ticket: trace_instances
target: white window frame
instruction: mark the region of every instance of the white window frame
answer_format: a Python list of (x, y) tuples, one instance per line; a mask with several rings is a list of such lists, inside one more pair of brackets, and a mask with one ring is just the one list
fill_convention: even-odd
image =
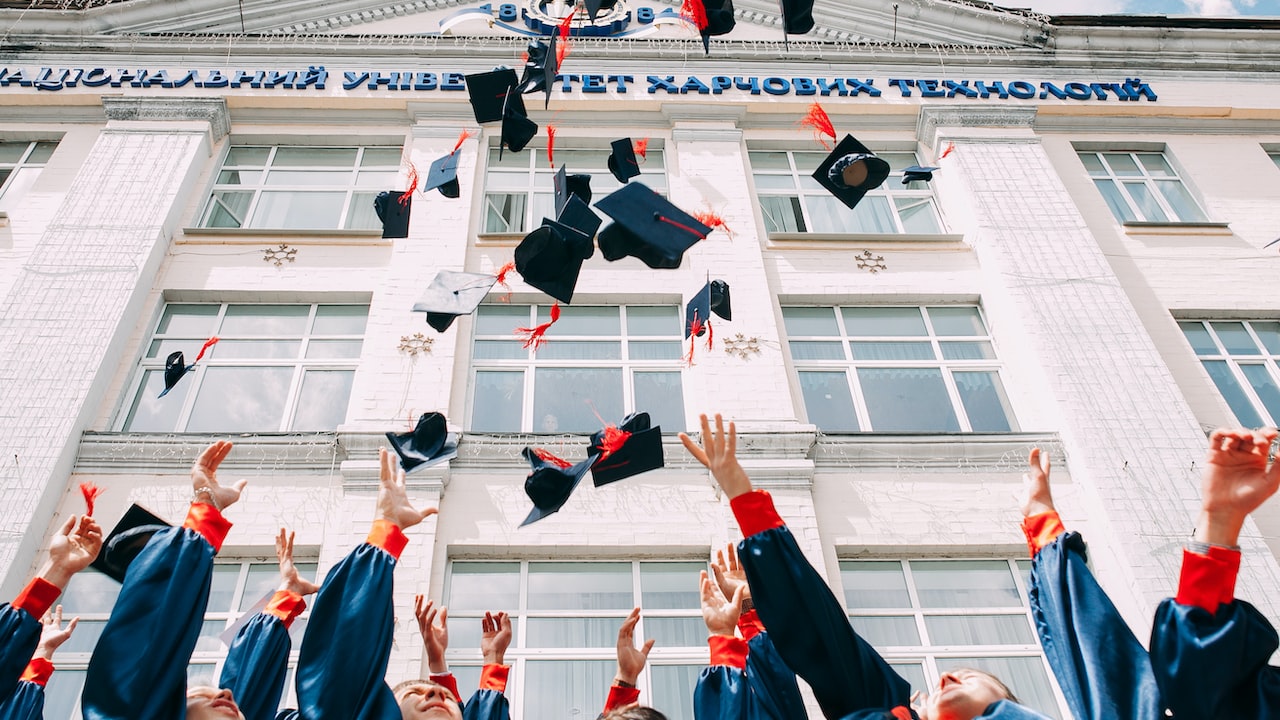
[[(1280, 413), (1271, 412), (1263, 402), (1253, 384), (1244, 373), (1242, 366), (1260, 366), (1270, 381), (1280, 388), (1280, 352), (1271, 352), (1262, 340), (1255, 323), (1278, 323), (1276, 319), (1213, 318), (1209, 319), (1179, 319), (1178, 324), (1189, 344), (1191, 339), (1186, 337), (1188, 326), (1198, 326), (1207, 333), (1215, 348), (1215, 352), (1204, 352), (1193, 348), (1202, 367), (1241, 424), (1248, 427), (1276, 426), (1280, 421)], [(1224, 362), (1239, 391), (1250, 405), (1257, 417), (1240, 417), (1240, 408), (1234, 407), (1208, 369), (1208, 362)], [(1240, 323), (1259, 352), (1256, 354), (1232, 354), (1226, 347), (1214, 325), (1225, 323)]]
[(26, 145), (16, 161), (0, 161), (0, 169), (9, 171), (0, 183), (0, 212), (14, 208), (24, 195), (26, 191), (36, 180), (47, 163), (49, 157), (56, 151), (58, 141), (34, 141), (26, 142), (0, 141), (0, 145)]
[[(1141, 222), (1198, 224), (1209, 222), (1207, 214), (1164, 150), (1077, 150), (1077, 155), (1083, 163), (1090, 178), (1117, 220), (1122, 223)], [(1160, 189), (1161, 183), (1177, 184), (1194, 210), (1194, 215), (1183, 218)], [(1166, 218), (1147, 217), (1127, 185), (1143, 186)], [(1113, 167), (1107, 156), (1127, 156), (1137, 169), (1139, 174), (1120, 175)], [(1142, 158), (1158, 158), (1169, 174), (1154, 174), (1144, 162)], [(1110, 193), (1105, 187), (1116, 188)], [(1090, 167), (1089, 162), (1095, 163), (1095, 167)]]

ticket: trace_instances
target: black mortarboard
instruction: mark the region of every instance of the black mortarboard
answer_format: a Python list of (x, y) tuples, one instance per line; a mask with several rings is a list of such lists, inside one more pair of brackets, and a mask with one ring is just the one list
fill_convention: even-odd
[(584, 200), (573, 193), (558, 212), (556, 221), (552, 222), (544, 220), (544, 224), (553, 225), (563, 232), (577, 254), (585, 260), (590, 258), (594, 252), (594, 239), (603, 221)]
[(413, 307), (413, 311), (426, 313), (427, 325), (440, 332), (447, 330), (458, 316), (471, 314), (484, 299), (497, 280), (497, 275), (441, 270), (435, 276), (421, 298)]
[(169, 354), (166, 359), (164, 374), (164, 388), (156, 398), (162, 398), (177, 384), (186, 373), (195, 370), (196, 365), (210, 347), (218, 342), (218, 338), (214, 337), (206, 341), (199, 351), (192, 365), (186, 365), (184, 354), (180, 351), (176, 351)]
[(587, 174), (580, 174), (568, 175), (566, 168), (563, 164), (553, 178), (555, 197), (555, 206), (557, 215), (562, 212), (564, 206), (567, 202), (570, 195), (576, 195), (586, 203), (590, 203), (592, 196), (590, 185), (591, 176)]
[(903, 170), (903, 176), (902, 183), (905, 185), (915, 181), (920, 181), (927, 182), (933, 179), (933, 172), (941, 169), (937, 167), (924, 167), (917, 165), (913, 165)]
[(784, 23), (784, 34), (804, 34), (810, 31), (814, 25), (813, 12), (814, 0), (781, 0)]
[(526, 447), (522, 454), (530, 463), (532, 471), (525, 480), (525, 492), (535, 505), (519, 527), (528, 525), (558, 511), (567, 501), (585, 474), (595, 462), (598, 456), (593, 454), (576, 464), (563, 468), (550, 454)]
[(692, 297), (686, 306), (686, 314), (684, 334), (686, 339), (695, 334), (700, 337), (706, 332), (706, 324), (711, 314), (715, 314), (726, 320), (732, 320), (728, 285), (724, 280), (711, 280), (696, 294)]
[(518, 110), (515, 106), (515, 102), (520, 96), (513, 92), (507, 98), (507, 106), (502, 117), (500, 142), (499, 147), (499, 161), (502, 157), (504, 146), (514, 152), (520, 152), (536, 136), (539, 126), (525, 115), (522, 101)]
[(408, 232), (412, 197), (405, 192), (395, 191), (383, 191), (374, 198), (374, 208), (383, 225), (382, 238), (408, 238)]
[(457, 150), (437, 159), (431, 164), (426, 181), (422, 189), (424, 193), (433, 189), (438, 189), (441, 194), (448, 198), (458, 198), (460, 194), (460, 187), (457, 176), (459, 158), (459, 154)]
[(155, 533), (172, 525), (137, 504), (132, 504), (107, 536), (97, 557), (90, 566), (119, 582), (123, 583), (128, 567), (147, 544)]
[[(583, 261), (593, 254), (594, 249), (586, 229), (570, 227), (564, 223), (543, 218), (543, 225), (527, 235), (515, 249), (514, 258), (516, 269), (526, 283), (565, 303), (570, 303)], [(572, 201), (566, 208), (574, 206)]]
[(544, 110), (547, 107), (558, 69), (556, 44), (558, 36), (553, 34), (546, 40), (532, 40), (527, 49), (527, 57), (520, 82), (516, 91), (523, 94), (541, 90), (545, 92)]
[(605, 260), (615, 261), (630, 254), (654, 269), (678, 269), (684, 252), (712, 232), (709, 227), (678, 208), (643, 184), (638, 182), (626, 185), (597, 202), (595, 206), (615, 221), (599, 233), (598, 243)]
[(812, 175), (815, 179), (849, 208), (853, 209), (866, 193), (882, 184), (890, 172), (889, 164), (878, 157), (851, 135), (846, 135)]
[(601, 9), (612, 9), (616, 4), (616, 0), (585, 0), (585, 5), (589, 19), (594, 22), (598, 14)]
[(514, 70), (509, 68), (500, 68), (493, 71), (465, 76), (466, 86), (477, 122), (482, 123), (498, 121), (503, 119), (507, 95), (513, 95), (512, 108), (521, 115), (526, 114), (523, 101), (518, 92), (512, 90), (519, 84)]
[(619, 182), (627, 183), (630, 178), (635, 177), (641, 174), (631, 138), (624, 138), (611, 142), (612, 151), (607, 161), (607, 167)]
[(627, 416), (617, 428), (607, 428), (592, 435), (588, 453), (599, 457), (592, 466), (593, 483), (598, 487), (664, 466), (664, 457), (660, 427), (650, 427), (650, 418), (647, 412), (638, 412)]
[(429, 412), (420, 416), (413, 431), (406, 433), (387, 432), (386, 436), (400, 460), (401, 467), (407, 472), (437, 464), (458, 456), (458, 434), (448, 433), (445, 416), (437, 412)]
[(704, 51), (709, 55), (709, 37), (727, 34), (733, 30), (736, 24), (732, 0), (703, 0), (707, 21), (707, 26), (701, 30), (701, 35), (704, 46)]

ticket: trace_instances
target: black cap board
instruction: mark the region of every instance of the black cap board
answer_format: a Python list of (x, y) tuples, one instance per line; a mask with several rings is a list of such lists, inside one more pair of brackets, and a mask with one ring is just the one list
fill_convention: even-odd
[(684, 335), (686, 339), (695, 334), (700, 337), (706, 332), (706, 324), (712, 312), (726, 320), (732, 320), (728, 285), (724, 280), (711, 280), (697, 293), (690, 300), (686, 306), (686, 313)]
[(386, 436), (400, 460), (401, 467), (407, 472), (422, 468), (429, 467), (457, 456), (459, 439), (457, 434), (448, 433), (446, 418), (442, 413), (431, 412), (421, 415), (412, 431), (407, 433), (386, 432)]
[(665, 466), (660, 425), (651, 427), (649, 413), (639, 412), (627, 416), (616, 429), (630, 434), (620, 443), (622, 444), (606, 454), (606, 446), (610, 441), (608, 429), (592, 434), (588, 454), (600, 456), (591, 467), (594, 485), (598, 487)]
[(446, 331), (457, 317), (473, 313), (486, 296), (497, 280), (496, 275), (446, 270), (440, 270), (428, 286), (423, 295), (412, 308), (414, 312), (425, 312), (428, 325), (440, 332)]
[(814, 172), (813, 177), (850, 209), (854, 208), (867, 192), (883, 184), (890, 171), (890, 165), (878, 157), (851, 135), (846, 135)]
[(904, 169), (902, 181), (904, 185), (917, 181), (926, 182), (932, 180), (934, 172), (941, 168), (935, 167), (929, 167), (914, 165)]
[(526, 526), (556, 512), (563, 507), (586, 473), (597, 460), (598, 455), (591, 455), (585, 459), (564, 469), (546, 454), (540, 455), (534, 448), (525, 447), (522, 454), (530, 463), (532, 471), (525, 480), (525, 492), (535, 505), (519, 527)]
[(394, 238), (407, 238), (411, 211), (412, 196), (400, 191), (383, 191), (374, 198), (374, 208), (383, 225), (382, 237), (387, 239)]
[(711, 233), (710, 228), (677, 207), (642, 183), (628, 184), (597, 202), (595, 207), (611, 217), (615, 221), (599, 233), (598, 243), (605, 260), (615, 261), (629, 255), (639, 259), (651, 268), (660, 269), (679, 268), (684, 252)]
[(507, 106), (502, 117), (501, 134), (499, 149), (499, 161), (502, 157), (504, 146), (513, 152), (521, 152), (538, 132), (538, 125), (524, 114), (523, 102), (518, 110), (513, 102), (521, 96), (513, 92), (507, 96)]
[(592, 196), (590, 185), (591, 176), (587, 174), (577, 174), (571, 175), (567, 174), (566, 166), (562, 165), (553, 178), (556, 212), (559, 216), (568, 200), (570, 195), (577, 195), (584, 203), (590, 203)]
[(164, 387), (158, 397), (164, 397), (190, 369), (194, 369), (194, 366), (188, 367), (185, 361), (184, 354), (180, 351), (176, 351), (169, 354), (166, 359), (164, 374)]
[(129, 566), (145, 547), (155, 533), (173, 526), (139, 505), (133, 503), (106, 537), (98, 556), (90, 566), (119, 582), (123, 582)]
[(589, 19), (594, 23), (601, 9), (612, 9), (616, 4), (617, 0), (585, 0), (585, 5)]
[(701, 30), (701, 35), (704, 46), (704, 52), (709, 55), (709, 38), (713, 36), (719, 36), (727, 34), (735, 28), (736, 24), (732, 0), (704, 0), (704, 7), (707, 19), (707, 26)]
[(608, 169), (620, 183), (627, 183), (631, 177), (638, 177), (641, 173), (631, 138), (617, 139), (611, 143), (612, 150), (607, 162)]
[(532, 40), (527, 49), (527, 57), (520, 83), (517, 87), (517, 92), (524, 94), (541, 90), (545, 92), (544, 110), (549, 104), (549, 100), (557, 75), (557, 35), (552, 35), (546, 40)]
[(480, 123), (500, 121), (503, 117), (507, 96), (513, 95), (512, 107), (520, 115), (526, 114), (522, 98), (513, 89), (519, 84), (514, 70), (509, 68), (499, 68), (492, 71), (465, 76), (466, 87), (476, 120)]
[(527, 235), (515, 249), (514, 258), (516, 269), (526, 283), (565, 303), (570, 303), (583, 262), (593, 251), (589, 237), (558, 222), (544, 219), (543, 225)]
[(814, 0), (781, 0), (784, 24), (784, 34), (804, 34), (810, 31), (814, 25), (813, 12)]
[(440, 194), (448, 198), (457, 198), (461, 195), (457, 174), (460, 153), (455, 151), (438, 159), (431, 164), (426, 181), (422, 189), (424, 193), (433, 189), (438, 189)]

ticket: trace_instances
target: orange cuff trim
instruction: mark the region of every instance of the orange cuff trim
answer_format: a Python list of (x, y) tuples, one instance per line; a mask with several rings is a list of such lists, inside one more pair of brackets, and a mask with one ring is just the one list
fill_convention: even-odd
[(778, 514), (774, 505), (770, 494), (764, 490), (754, 490), (731, 499), (730, 504), (744, 536), (748, 537), (772, 529), (784, 526), (784, 522)]
[(54, 666), (52, 662), (44, 658), (36, 657), (31, 659), (19, 681), (31, 682), (41, 686), (46, 686), (48, 681), (54, 670)]
[(1030, 557), (1035, 558), (1041, 549), (1053, 542), (1059, 536), (1067, 531), (1059, 515), (1055, 510), (1028, 516), (1023, 519), (1021, 526), (1027, 541)]
[(193, 502), (189, 510), (188, 515), (182, 527), (188, 529), (194, 530), (202, 536), (213, 546), (215, 553), (219, 551), (232, 526), (230, 522), (225, 519), (219, 510), (209, 503)]
[(457, 702), (462, 703), (461, 696), (457, 684), (456, 677), (449, 671), (444, 673), (431, 673), (428, 677), (429, 680), (449, 690)]
[(30, 581), (13, 602), (11, 606), (24, 610), (38, 621), (50, 608), (62, 592), (61, 588), (38, 576)]
[(510, 665), (494, 664), (487, 664), (483, 666), (479, 684), (480, 689), (494, 690), (500, 692), (504, 692), (507, 684), (510, 670)]
[(286, 629), (290, 627), (294, 619), (306, 609), (306, 602), (300, 594), (290, 590), (277, 590), (264, 609), (262, 613), (277, 616), (282, 622)]
[(765, 629), (764, 625), (760, 619), (756, 610), (752, 609), (740, 615), (738, 622), (738, 628), (744, 640), (748, 642)]
[(1234, 590), (1240, 563), (1240, 553), (1222, 548), (1211, 548), (1208, 556), (1184, 550), (1178, 591), (1175, 601), (1180, 604), (1199, 607), (1212, 614), (1217, 612), (1219, 605), (1231, 602), (1234, 598)]
[(713, 635), (708, 638), (711, 654), (710, 665), (717, 666), (728, 666), (740, 669), (745, 669), (748, 652), (747, 642), (741, 638), (719, 635)]
[(408, 542), (408, 538), (396, 524), (388, 520), (379, 519), (374, 521), (366, 541), (367, 543), (383, 550), (398, 560)]
[(624, 706), (636, 703), (639, 701), (640, 692), (638, 688), (627, 688), (617, 685), (611, 685), (607, 699), (604, 714)]

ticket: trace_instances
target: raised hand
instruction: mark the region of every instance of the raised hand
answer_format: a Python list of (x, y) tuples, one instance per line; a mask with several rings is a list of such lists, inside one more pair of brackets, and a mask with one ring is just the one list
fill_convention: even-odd
[(427, 651), (429, 671), (434, 674), (448, 672), (445, 657), (448, 645), (447, 607), (436, 608), (433, 601), (427, 601), (424, 595), (419, 594), (415, 596), (414, 613), (419, 625), (420, 633)]
[(1211, 434), (1202, 481), (1202, 509), (1196, 530), (1196, 540), (1217, 545), (1232, 546), (1237, 545), (1240, 530), (1246, 517), (1280, 489), (1280, 462), (1268, 463), (1270, 446), (1277, 436), (1277, 431), (1271, 427), (1252, 432), (1245, 429), (1217, 429)]
[(197, 499), (205, 499), (221, 512), (240, 499), (242, 492), (248, 481), (241, 480), (228, 487), (219, 484), (216, 475), (219, 466), (229, 453), (234, 445), (228, 441), (217, 441), (205, 449), (193, 464), (191, 471), (192, 487)]
[(102, 547), (103, 539), (102, 529), (92, 517), (72, 515), (54, 535), (49, 545), (49, 565), (41, 575), (47, 581), (64, 589), (71, 576), (89, 566), (97, 557)]
[(412, 527), (438, 512), (437, 508), (416, 509), (410, 502), (407, 496), (404, 471), (400, 469), (395, 455), (383, 448), (379, 450), (381, 463), (380, 486), (377, 501), (378, 518), (390, 521), (395, 524), (402, 530)]
[(635, 647), (634, 632), (640, 617), (641, 609), (637, 607), (632, 610), (619, 629), (617, 644), (617, 672), (614, 682), (621, 681), (634, 688), (639, 675), (646, 665), (648, 656), (654, 644), (655, 639), (649, 639), (639, 648)]
[(485, 664), (504, 665), (505, 653), (512, 640), (512, 627), (509, 615), (504, 612), (493, 613), (487, 611), (482, 621), (482, 628), (481, 649)]
[(293, 552), (295, 533), (281, 528), (276, 539), (276, 550), (281, 578), (281, 583), (278, 589), (291, 591), (303, 597), (318, 592), (319, 586), (301, 577), (293, 560)]
[(1052, 499), (1049, 481), (1051, 464), (1049, 454), (1037, 448), (1033, 448), (1030, 453), (1028, 461), (1028, 472), (1023, 474), (1023, 500), (1021, 508), (1023, 516), (1026, 517), (1056, 510)]
[(746, 585), (739, 586), (731, 597), (727, 599), (717, 583), (712, 581), (705, 570), (700, 572), (701, 601), (703, 618), (708, 630), (712, 635), (733, 636), (740, 614), (743, 594), (746, 590)]
[(55, 650), (69, 639), (78, 623), (79, 617), (74, 617), (63, 629), (62, 624), (63, 609), (61, 603), (54, 609), (47, 611), (41, 619), (42, 626), (41, 635), (35, 652), (32, 656), (52, 661)]
[(701, 422), (701, 447), (683, 432), (679, 434), (680, 439), (691, 455), (710, 470), (714, 478), (725, 493), (731, 498), (753, 491), (750, 480), (736, 458), (736, 428), (734, 423), (730, 421), (727, 439), (725, 434), (723, 420), (720, 414), (715, 414), (716, 432), (712, 434), (708, 417), (704, 414), (700, 416)]
[(716, 560), (711, 566), (717, 584), (724, 597), (731, 598), (737, 594), (739, 588), (742, 588), (743, 600), (751, 599), (751, 595), (744, 569), (740, 566), (734, 543), (728, 543), (724, 550), (718, 550)]

